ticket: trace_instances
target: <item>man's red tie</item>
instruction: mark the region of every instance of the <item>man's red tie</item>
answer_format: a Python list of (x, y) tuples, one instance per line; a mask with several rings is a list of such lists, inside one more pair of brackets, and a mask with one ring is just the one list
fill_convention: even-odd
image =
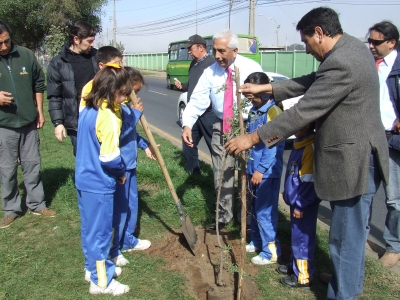
[(383, 61), (385, 60), (382, 58), (378, 58), (380, 59), (376, 59), (375, 63), (376, 65), (376, 69), (379, 70), (379, 64)]
[(233, 118), (233, 90), (232, 73), (232, 69), (228, 68), (225, 70), (228, 72), (228, 76), (226, 82), (226, 88), (224, 94), (223, 116), (223, 122), (222, 131), (224, 134), (230, 131), (231, 125)]

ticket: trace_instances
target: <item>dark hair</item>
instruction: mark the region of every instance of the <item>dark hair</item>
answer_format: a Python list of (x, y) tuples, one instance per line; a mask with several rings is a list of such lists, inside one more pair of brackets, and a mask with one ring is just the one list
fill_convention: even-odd
[(116, 48), (111, 46), (104, 46), (99, 48), (96, 54), (96, 60), (98, 63), (100, 62), (105, 64), (106, 63), (110, 62), (113, 58), (117, 57), (122, 58), (123, 56), (121, 52)]
[(91, 25), (88, 23), (84, 21), (76, 21), (72, 26), (70, 29), (69, 34), (69, 42), (71, 46), (74, 42), (74, 37), (76, 36), (81, 40), (82, 40), (89, 37), (94, 37), (97, 33), (95, 28)]
[(321, 27), (323, 32), (326, 36), (333, 37), (339, 34), (344, 34), (339, 20), (338, 14), (332, 9), (327, 7), (319, 7), (312, 10), (302, 17), (296, 26), (296, 30), (308, 36), (313, 36), (317, 26)]
[(370, 28), (369, 29), (368, 33), (369, 33), (373, 30), (379, 32), (384, 36), (385, 40), (395, 40), (396, 44), (395, 43), (395, 48), (400, 49), (399, 40), (399, 32), (396, 26), (390, 22), (388, 21), (383, 21), (379, 23), (377, 23)]
[(105, 65), (95, 76), (93, 80), (93, 84), (91, 92), (85, 97), (86, 105), (88, 108), (92, 108), (97, 109), (99, 104), (99, 100), (103, 99), (107, 100), (108, 105), (107, 106), (110, 110), (114, 111), (115, 96), (119, 93), (128, 96), (132, 93), (132, 85), (130, 81), (130, 76), (128, 72), (123, 68), (117, 68)]
[(124, 68), (128, 73), (130, 77), (130, 80), (133, 87), (136, 83), (140, 83), (145, 84), (144, 79), (142, 75), (139, 70), (136, 69), (132, 67), (125, 66)]
[(8, 32), (10, 36), (11, 34), (11, 30), (7, 24), (1, 20), (0, 21), (0, 34), (1, 34), (6, 31), (7, 32)]
[(248, 75), (249, 76), (245, 79), (244, 83), (263, 84), (267, 84), (271, 82), (269, 77), (263, 72), (255, 72)]

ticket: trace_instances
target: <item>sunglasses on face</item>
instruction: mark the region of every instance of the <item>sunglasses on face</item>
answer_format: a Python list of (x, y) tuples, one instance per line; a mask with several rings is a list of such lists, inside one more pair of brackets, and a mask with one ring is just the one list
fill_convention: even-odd
[(387, 41), (386, 39), (382, 40), (377, 40), (369, 38), (368, 39), (368, 44), (372, 44), (376, 46), (378, 46), (384, 43), (384, 42), (388, 42)]

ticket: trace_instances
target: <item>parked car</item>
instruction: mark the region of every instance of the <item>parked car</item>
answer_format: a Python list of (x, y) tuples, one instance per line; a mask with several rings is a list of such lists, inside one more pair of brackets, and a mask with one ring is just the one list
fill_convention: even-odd
[[(183, 92), (180, 96), (178, 100), (177, 107), (177, 113), (180, 124), (182, 124), (182, 116), (187, 104), (187, 92)], [(288, 99), (282, 102), (284, 110), (288, 109), (297, 103), (302, 96), (301, 96), (293, 98), (289, 99)], [(264, 72), (270, 77), (271, 77), (273, 82), (290, 79), (284, 75), (276, 73), (270, 72)], [(252, 107), (251, 103), (249, 103), (248, 110)], [(288, 138), (290, 139), (294, 139), (296, 137), (292, 136)], [(247, 118), (247, 114), (243, 114), (245, 119)]]

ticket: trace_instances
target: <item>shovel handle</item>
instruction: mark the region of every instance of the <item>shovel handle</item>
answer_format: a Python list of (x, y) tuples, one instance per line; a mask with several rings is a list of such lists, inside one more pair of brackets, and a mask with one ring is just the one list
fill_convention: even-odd
[[(179, 214), (182, 221), (184, 220), (185, 216), (179, 199), (176, 193), (175, 189), (173, 185), (167, 169), (161, 154), (154, 139), (145, 117), (142, 113), (140, 120), (147, 137), (152, 147), (162, 171), (171, 194), (176, 205)], [(137, 98), (135, 93), (136, 92), (132, 91), (130, 98), (134, 104), (137, 102)]]

